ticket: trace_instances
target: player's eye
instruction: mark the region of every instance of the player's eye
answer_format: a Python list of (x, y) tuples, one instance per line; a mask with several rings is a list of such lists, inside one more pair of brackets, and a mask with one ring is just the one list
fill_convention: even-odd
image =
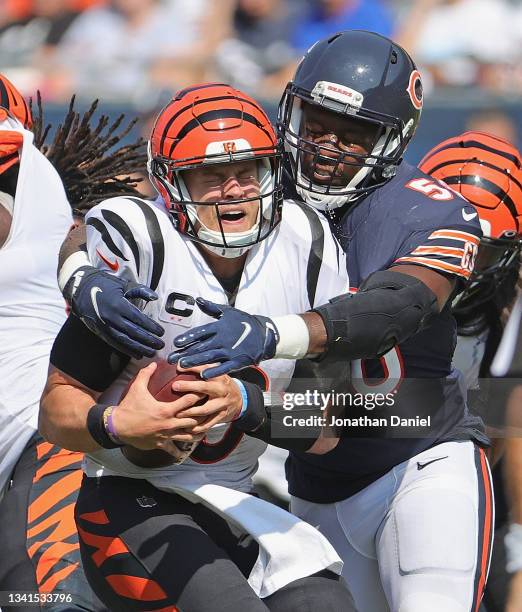
[(257, 177), (251, 172), (247, 172), (243, 173), (238, 174), (238, 180), (241, 182), (249, 182), (256, 181), (257, 183)]
[(360, 146), (364, 146), (361, 142), (351, 137), (345, 137), (340, 140), (340, 143), (343, 147), (348, 148), (355, 148)]
[(324, 131), (321, 126), (315, 125), (310, 125), (306, 124), (305, 129), (307, 134), (313, 137), (318, 137), (323, 135)]
[(205, 175), (204, 180), (203, 178), (203, 183), (207, 185), (219, 185), (223, 182), (223, 178), (220, 175), (214, 174), (210, 175)]
[(340, 143), (342, 147), (347, 149), (362, 148), (368, 151), (372, 146), (373, 142), (373, 138), (370, 136), (362, 135), (346, 134), (341, 138)]

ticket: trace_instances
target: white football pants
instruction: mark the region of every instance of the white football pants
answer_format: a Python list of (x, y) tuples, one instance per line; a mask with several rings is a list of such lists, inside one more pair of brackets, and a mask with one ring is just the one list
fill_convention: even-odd
[(292, 497), (291, 511), (319, 529), (331, 542), (344, 562), (343, 573), (360, 612), (476, 612), (480, 604), (489, 568), (493, 533), (494, 510), (490, 471), (484, 451), (469, 441), (442, 443), (398, 465), (382, 477), (350, 498), (332, 504), (319, 504)]

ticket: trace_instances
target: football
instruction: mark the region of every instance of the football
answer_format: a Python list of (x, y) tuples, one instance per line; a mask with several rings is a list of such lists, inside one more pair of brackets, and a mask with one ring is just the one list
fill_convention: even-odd
[[(163, 360), (157, 362), (158, 366), (148, 382), (148, 389), (152, 396), (159, 401), (166, 402), (171, 402), (180, 398), (183, 394), (172, 391), (172, 384), (177, 380), (200, 380), (199, 375), (191, 372), (179, 373), (175, 365), (171, 365), (167, 361)], [(165, 467), (177, 463), (176, 458), (162, 449), (146, 450), (139, 449), (130, 445), (121, 446), (121, 451), (126, 458), (135, 465), (145, 468), (152, 468)], [(188, 450), (184, 445), (192, 446), (190, 443), (176, 443), (181, 450)], [(124, 398), (134, 380), (134, 377), (128, 385), (121, 397), (120, 400)], [(206, 395), (198, 403), (198, 405), (206, 401)]]

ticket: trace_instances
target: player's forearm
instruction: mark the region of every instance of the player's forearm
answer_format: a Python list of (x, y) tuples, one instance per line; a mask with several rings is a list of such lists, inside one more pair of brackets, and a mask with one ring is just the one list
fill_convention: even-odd
[(97, 394), (87, 392), (69, 385), (56, 384), (48, 383), (42, 396), (39, 417), (39, 432), (46, 440), (61, 447), (74, 451), (88, 452), (99, 450), (100, 446), (94, 440), (87, 429), (87, 416), (90, 409), (95, 403)]
[[(423, 281), (411, 275), (393, 271), (386, 270), (373, 273), (362, 284), (356, 295), (344, 294), (333, 299), (328, 303), (315, 308), (313, 312), (299, 316), (289, 315), (273, 319), (279, 333), (275, 357), (286, 358), (299, 358), (328, 352), (330, 356), (342, 358), (347, 360), (378, 357), (424, 328), (439, 311), (437, 296)], [(298, 320), (305, 322), (304, 331), (297, 325)]]
[(86, 241), (86, 226), (84, 224), (72, 228), (67, 235), (60, 249), (58, 261), (57, 275), (59, 287), (63, 292), (68, 280), (70, 279), (73, 273), (81, 267), (91, 265), (87, 252)]
[(325, 352), (327, 348), (327, 341), (328, 341), (326, 329), (323, 321), (320, 315), (314, 312), (311, 312), (300, 315), (304, 320), (308, 329), (309, 337), (309, 341), (307, 355), (319, 355)]
[(82, 225), (76, 226), (71, 229), (67, 235), (60, 249), (58, 264), (58, 269), (60, 269), (69, 256), (70, 256), (79, 251), (87, 252), (86, 243), (87, 239), (86, 232), (86, 227), (83, 223)]
[(278, 333), (278, 339), (275, 357), (287, 359), (298, 359), (320, 355), (327, 350), (327, 334), (324, 322), (320, 315), (314, 312), (309, 312), (299, 315), (286, 315), (272, 318)]

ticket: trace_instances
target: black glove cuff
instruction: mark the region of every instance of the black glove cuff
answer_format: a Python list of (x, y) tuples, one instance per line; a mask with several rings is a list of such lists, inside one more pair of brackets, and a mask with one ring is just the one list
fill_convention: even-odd
[(244, 414), (233, 422), (234, 427), (239, 430), (245, 432), (252, 432), (259, 428), (265, 421), (267, 417), (266, 410), (264, 404), (263, 392), (258, 385), (250, 382), (242, 381), (247, 393), (248, 403), (247, 408)]
[(111, 439), (105, 428), (103, 417), (105, 411), (109, 406), (109, 404), (95, 404), (89, 411), (87, 417), (87, 427), (91, 436), (102, 448), (109, 449), (118, 448), (125, 445), (116, 443)]

